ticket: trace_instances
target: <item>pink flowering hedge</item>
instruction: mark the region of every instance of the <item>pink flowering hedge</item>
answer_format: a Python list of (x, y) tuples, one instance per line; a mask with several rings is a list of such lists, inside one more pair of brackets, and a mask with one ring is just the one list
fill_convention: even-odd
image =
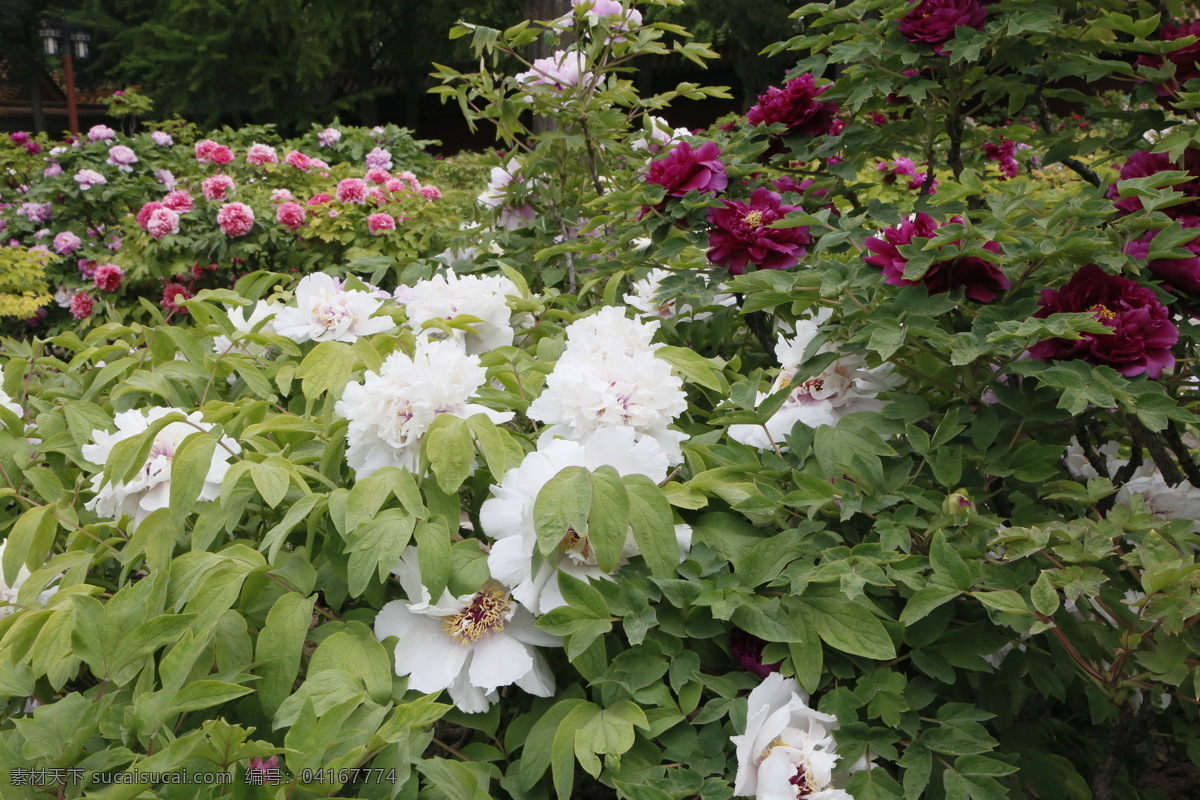
[[(450, 34), (472, 39), (481, 72), (436, 67), (440, 93), (495, 130), (506, 152), (477, 172), (468, 203), (368, 132), (320, 128), (296, 143), (274, 142), (263, 129), (97, 141), (53, 155), (50, 142), (11, 140), (10, 163), (56, 158), (64, 173), (30, 178), (3, 217), (15, 239), (0, 273), (33, 284), (41, 257), (68, 307), (3, 342), (0, 427), (0, 777), (3, 797), (304, 798), (914, 800), (1032, 798), (1175, 800), (1196, 796), (1200, 646), (1200, 397), (1196, 374), (1200, 212), (1199, 80), (1190, 6), (1099, 0), (853, 0), (799, 8), (800, 34), (772, 48), (797, 62), (743, 114), (701, 132), (673, 126), (674, 105), (725, 91), (688, 84), (644, 97), (630, 65), (671, 53), (702, 62), (715, 54), (655, 16), (657, 3), (580, 0), (564, 18), (495, 31), (461, 23)], [(123, 241), (83, 279), (77, 262), (113, 235)], [(540, 38), (552, 52), (529, 60), (524, 48)], [(151, 177), (173, 163), (177, 187)]]

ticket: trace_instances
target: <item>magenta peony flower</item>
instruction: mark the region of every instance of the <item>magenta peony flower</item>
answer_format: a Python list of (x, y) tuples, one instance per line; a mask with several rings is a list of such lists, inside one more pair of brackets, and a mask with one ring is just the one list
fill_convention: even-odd
[(728, 184), (725, 166), (720, 159), (721, 151), (714, 142), (706, 142), (694, 151), (689, 143), (681, 142), (672, 149), (668, 155), (651, 163), (645, 178), (648, 183), (664, 187), (667, 197), (682, 197), (692, 191), (710, 194), (715, 194), (725, 189)]
[(396, 226), (395, 220), (391, 215), (384, 213), (375, 213), (368, 216), (368, 227), (371, 234), (378, 236), (395, 230)]
[(74, 176), (74, 180), (80, 185), (80, 189), (85, 191), (93, 186), (108, 184), (106, 178), (101, 174), (93, 170), (87, 169), (80, 169)]
[(82, 277), (90, 279), (94, 276), (95, 269), (97, 265), (94, 260), (86, 259), (81, 258), (77, 260), (77, 266)]
[[(883, 178), (884, 184), (895, 185), (901, 177), (907, 178), (907, 188), (912, 191), (919, 191), (923, 187), (928, 174), (918, 171), (914, 162), (910, 158), (900, 157), (891, 162), (883, 161), (877, 164), (877, 169), (884, 173)], [(930, 187), (930, 194), (936, 194), (937, 182), (935, 178)]]
[(264, 144), (253, 143), (248, 150), (246, 159), (247, 163), (257, 166), (262, 166), (279, 162), (277, 153), (274, 148)]
[(187, 307), (180, 305), (195, 295), (184, 285), (174, 281), (165, 283), (161, 304), (168, 313), (175, 313), (188, 314)]
[[(1181, 162), (1172, 162), (1167, 154), (1142, 151), (1132, 153), (1119, 173), (1119, 180), (1147, 177), (1163, 171), (1178, 170), (1189, 172), (1192, 177), (1189, 181), (1172, 187), (1175, 191), (1179, 191), (1189, 198), (1183, 203), (1161, 209), (1164, 214), (1176, 219), (1200, 216), (1200, 148), (1190, 147), (1184, 152)], [(1114, 200), (1114, 206), (1123, 213), (1131, 213), (1143, 209), (1141, 199), (1135, 196), (1120, 198), (1118, 184), (1109, 185), (1107, 196)]]
[(768, 643), (762, 639), (738, 628), (732, 628), (729, 633), (729, 644), (731, 655), (741, 668), (761, 678), (765, 678), (772, 673), (781, 671), (782, 662), (767, 665), (763, 660), (763, 650)]
[(218, 174), (202, 180), (202, 193), (206, 200), (213, 201), (225, 201), (229, 199), (229, 192), (236, 188), (236, 184), (229, 176), (222, 174)]
[(998, 162), (999, 168), (1005, 179), (1016, 177), (1019, 173), (1019, 164), (1016, 160), (1017, 142), (1002, 137), (999, 145), (988, 142), (984, 142), (983, 147), (986, 158), (990, 161)]
[(212, 154), (219, 145), (214, 140), (206, 139), (196, 143), (194, 148), (196, 160), (202, 163), (211, 163), (212, 159)]
[[(1155, 54), (1142, 55), (1137, 58), (1137, 65), (1161, 69), (1168, 62), (1175, 64), (1175, 74), (1173, 79), (1155, 86), (1160, 96), (1167, 97), (1180, 90), (1184, 82), (1193, 79), (1200, 78), (1200, 38), (1198, 41), (1169, 53), (1164, 56)], [(1200, 21), (1195, 21), (1188, 24), (1164, 25), (1158, 32), (1160, 41), (1173, 41), (1190, 36), (1200, 37)]]
[(817, 87), (813, 75), (806, 73), (788, 82), (783, 88), (772, 87), (758, 97), (758, 103), (747, 112), (747, 121), (754, 126), (781, 123), (786, 127), (785, 134), (801, 133), (813, 136), (832, 133), (836, 116), (840, 110), (838, 103), (817, 100), (830, 86)]
[(139, 160), (133, 150), (127, 146), (123, 145), (117, 145), (110, 148), (108, 157), (106, 163), (112, 166), (116, 166), (120, 171), (127, 172), (133, 172), (132, 164), (136, 163)]
[(216, 165), (221, 166), (227, 165), (233, 161), (234, 157), (233, 151), (228, 146), (220, 145), (213, 149), (211, 156), (211, 162)]
[(221, 208), (218, 213), (217, 218), (220, 228), (225, 235), (232, 237), (239, 237), (247, 234), (253, 227), (255, 220), (254, 212), (250, 207), (242, 203), (229, 203)]
[(30, 141), (30, 136), (27, 132), (21, 131), (17, 131), (9, 134), (9, 138), (14, 144), (23, 145)]
[(179, 214), (167, 207), (161, 207), (152, 211), (149, 215), (145, 226), (147, 231), (157, 240), (161, 240), (165, 236), (179, 233)]
[(752, 193), (750, 204), (734, 201), (723, 201), (725, 208), (713, 208), (708, 211), (707, 220), (715, 227), (710, 232), (708, 258), (711, 263), (727, 268), (731, 274), (738, 275), (743, 273), (747, 264), (753, 264), (759, 269), (786, 269), (798, 264), (812, 240), (806, 226), (772, 229), (770, 224), (801, 207), (783, 204), (780, 195), (765, 188), (759, 188)]
[(310, 169), (313, 160), (301, 152), (293, 150), (286, 155), (284, 161), (292, 167), (306, 171)]
[(119, 288), (124, 276), (122, 268), (114, 264), (101, 264), (94, 269), (93, 276), (93, 280), (96, 287), (107, 292), (112, 292)]
[[(1165, 287), (1183, 293), (1200, 294), (1200, 220), (1196, 220), (1194, 225), (1184, 225), (1194, 230), (1197, 237), (1181, 246), (1192, 254), (1189, 258), (1162, 258), (1147, 262), (1147, 266), (1154, 277), (1162, 281)], [(1126, 255), (1147, 261), (1153, 240), (1160, 231), (1149, 231), (1138, 239), (1129, 243), (1125, 250)]]
[(292, 231), (296, 230), (305, 224), (307, 213), (303, 207), (298, 203), (291, 201), (283, 203), (277, 208), (276, 217), (277, 222)]
[[(993, 302), (1000, 292), (1011, 288), (1011, 283), (998, 266), (977, 256), (962, 256), (933, 263), (919, 280), (909, 280), (902, 277), (909, 260), (898, 251), (901, 246), (915, 244), (915, 240), (934, 238), (940, 226), (927, 214), (923, 212), (896, 228), (884, 229), (882, 238), (868, 237), (864, 244), (873, 255), (863, 257), (865, 262), (882, 269), (886, 284), (897, 286), (923, 285), (931, 295), (963, 287), (966, 297), (981, 303)], [(984, 250), (1000, 255), (1000, 245), (995, 241), (984, 244)], [(962, 223), (961, 218), (955, 217), (952, 222)]]
[(178, 190), (167, 193), (162, 202), (163, 206), (172, 210), (179, 214), (187, 213), (194, 209), (194, 204), (193, 199), (189, 192), (182, 190)]
[(1112, 366), (1128, 378), (1143, 374), (1152, 379), (1159, 379), (1164, 369), (1173, 366), (1175, 360), (1171, 350), (1178, 340), (1178, 330), (1171, 321), (1169, 312), (1158, 300), (1153, 290), (1139, 285), (1136, 281), (1109, 274), (1093, 263), (1080, 268), (1061, 290), (1043, 290), (1036, 318), (1045, 318), (1054, 313), (1073, 312), (1090, 312), (1113, 332), (1104, 334), (1084, 333), (1081, 340), (1053, 339), (1035, 344), (1029, 351), (1030, 357), (1044, 361), (1080, 359), (1092, 364)]
[(67, 255), (82, 247), (82, 242), (79, 236), (69, 231), (64, 231), (57, 234), (54, 238), (53, 243), (55, 251), (63, 255)]
[(74, 294), (71, 298), (69, 304), (69, 309), (73, 318), (78, 320), (89, 317), (93, 312), (94, 302), (88, 293), (80, 291)]
[(987, 12), (978, 0), (922, 0), (901, 18), (898, 25), (899, 34), (912, 43), (929, 45), (940, 55), (950, 54), (942, 45), (954, 38), (957, 27), (967, 27), (982, 31)]
[(336, 196), (339, 202), (357, 204), (362, 204), (366, 202), (366, 183), (361, 179), (353, 178), (349, 178), (341, 181), (338, 185), (336, 191)]

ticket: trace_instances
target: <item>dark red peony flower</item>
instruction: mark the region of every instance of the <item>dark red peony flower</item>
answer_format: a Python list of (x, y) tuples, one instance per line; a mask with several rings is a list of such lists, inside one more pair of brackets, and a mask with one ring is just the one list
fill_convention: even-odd
[(729, 634), (729, 643), (731, 655), (740, 667), (760, 678), (765, 678), (774, 672), (779, 672), (782, 662), (767, 665), (763, 660), (763, 650), (768, 643), (764, 640), (738, 628), (732, 628)]
[(830, 86), (817, 87), (813, 75), (806, 73), (790, 81), (783, 87), (771, 87), (757, 99), (757, 104), (748, 111), (746, 117), (749, 123), (756, 126), (783, 123), (786, 127), (786, 133), (801, 133), (813, 136), (822, 135), (834, 132), (836, 117), (841, 108), (834, 102), (817, 100)]
[[(1174, 79), (1155, 86), (1159, 95), (1165, 97), (1172, 95), (1180, 89), (1183, 83), (1191, 79), (1200, 78), (1200, 38), (1197, 41), (1165, 55), (1149, 54), (1137, 57), (1137, 65), (1161, 69), (1168, 61), (1175, 65), (1175, 74)], [(1188, 24), (1174, 25), (1164, 25), (1159, 32), (1159, 39), (1163, 41), (1173, 41), (1190, 36), (1200, 37), (1200, 21)]]
[(1178, 332), (1166, 307), (1159, 302), (1154, 291), (1132, 280), (1109, 274), (1094, 264), (1082, 266), (1061, 290), (1043, 290), (1037, 318), (1045, 318), (1054, 313), (1073, 312), (1090, 312), (1112, 332), (1103, 334), (1085, 333), (1081, 340), (1053, 339), (1035, 344), (1029, 351), (1031, 357), (1042, 361), (1080, 359), (1093, 364), (1111, 366), (1127, 377), (1144, 374), (1153, 379), (1160, 377), (1164, 369), (1171, 367), (1175, 360), (1171, 350), (1178, 340)]
[[(1151, 273), (1169, 289), (1184, 293), (1200, 294), (1200, 219), (1194, 219), (1184, 226), (1193, 230), (1197, 237), (1181, 246), (1192, 254), (1190, 257), (1176, 258), (1162, 258), (1149, 261), (1147, 265)], [(1126, 255), (1143, 260), (1147, 260), (1154, 239), (1160, 231), (1150, 231), (1128, 245), (1125, 250)]]
[(1019, 164), (1015, 157), (1017, 149), (1017, 142), (1002, 137), (999, 144), (984, 142), (983, 147), (986, 158), (991, 161), (997, 161), (1002, 174), (1006, 179), (1016, 177), (1019, 173)]
[(187, 286), (177, 282), (172, 281), (165, 283), (162, 300), (162, 306), (167, 312), (187, 314), (188, 312), (186, 306), (179, 305), (194, 296)]
[[(1200, 148), (1190, 147), (1184, 153), (1180, 162), (1172, 162), (1167, 154), (1142, 151), (1132, 153), (1119, 173), (1119, 180), (1147, 177), (1163, 171), (1178, 170), (1189, 172), (1192, 177), (1186, 182), (1170, 188), (1182, 192), (1188, 199), (1183, 203), (1161, 209), (1166, 214), (1175, 219), (1200, 216)], [(1114, 200), (1114, 206), (1123, 213), (1131, 213), (1143, 209), (1141, 199), (1135, 196), (1120, 198), (1118, 185), (1114, 183), (1108, 187), (1107, 196)]]
[[(998, 266), (978, 256), (961, 256), (933, 263), (919, 280), (909, 280), (902, 277), (909, 260), (899, 252), (899, 247), (912, 244), (916, 239), (933, 239), (940, 227), (929, 215), (923, 212), (905, 221), (897, 228), (884, 229), (882, 238), (870, 237), (865, 240), (866, 248), (874, 254), (863, 258), (865, 262), (882, 269), (887, 284), (898, 286), (924, 285), (931, 295), (964, 287), (966, 297), (984, 303), (995, 301), (1001, 291), (1011, 288), (1011, 283)], [(992, 240), (983, 245), (985, 250), (1000, 255), (1000, 245)], [(951, 221), (957, 223), (964, 221), (956, 216)]]
[(681, 142), (672, 149), (668, 155), (651, 163), (646, 175), (647, 183), (659, 185), (665, 188), (667, 197), (682, 197), (692, 191), (714, 194), (725, 189), (729, 185), (724, 163), (720, 159), (721, 151), (715, 143), (707, 142), (694, 150), (688, 142)]
[(783, 204), (780, 195), (765, 188), (759, 188), (752, 192), (750, 204), (734, 201), (723, 201), (725, 208), (710, 208), (706, 219), (715, 227), (710, 231), (708, 259), (711, 263), (727, 268), (731, 274), (738, 275), (743, 273), (747, 264), (753, 264), (759, 269), (783, 269), (795, 266), (806, 253), (806, 246), (812, 241), (807, 227), (773, 228), (768, 226), (793, 211), (799, 211), (801, 207)]
[(954, 37), (957, 27), (967, 27), (980, 30), (984, 27), (986, 9), (976, 0), (922, 0), (899, 20), (898, 32), (911, 43), (930, 45), (939, 55), (949, 55), (943, 45)]

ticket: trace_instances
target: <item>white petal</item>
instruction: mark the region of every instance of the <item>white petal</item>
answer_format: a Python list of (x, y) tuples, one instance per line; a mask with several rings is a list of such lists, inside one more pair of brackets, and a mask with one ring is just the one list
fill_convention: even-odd
[(533, 659), (527, 647), (515, 639), (499, 631), (484, 636), (473, 648), (473, 656), (470, 666), (470, 681), (472, 685), (489, 691), (502, 686), (511, 685), (533, 669)]

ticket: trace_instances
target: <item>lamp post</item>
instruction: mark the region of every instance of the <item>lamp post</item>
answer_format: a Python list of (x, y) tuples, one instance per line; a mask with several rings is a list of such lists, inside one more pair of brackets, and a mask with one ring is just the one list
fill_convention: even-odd
[(79, 134), (78, 112), (75, 88), (74, 67), (74, 59), (87, 60), (89, 53), (90, 34), (83, 30), (64, 21), (46, 21), (40, 26), (39, 35), (43, 44), (43, 51), (48, 58), (59, 56), (63, 58), (68, 117), (68, 129), (74, 136)]

